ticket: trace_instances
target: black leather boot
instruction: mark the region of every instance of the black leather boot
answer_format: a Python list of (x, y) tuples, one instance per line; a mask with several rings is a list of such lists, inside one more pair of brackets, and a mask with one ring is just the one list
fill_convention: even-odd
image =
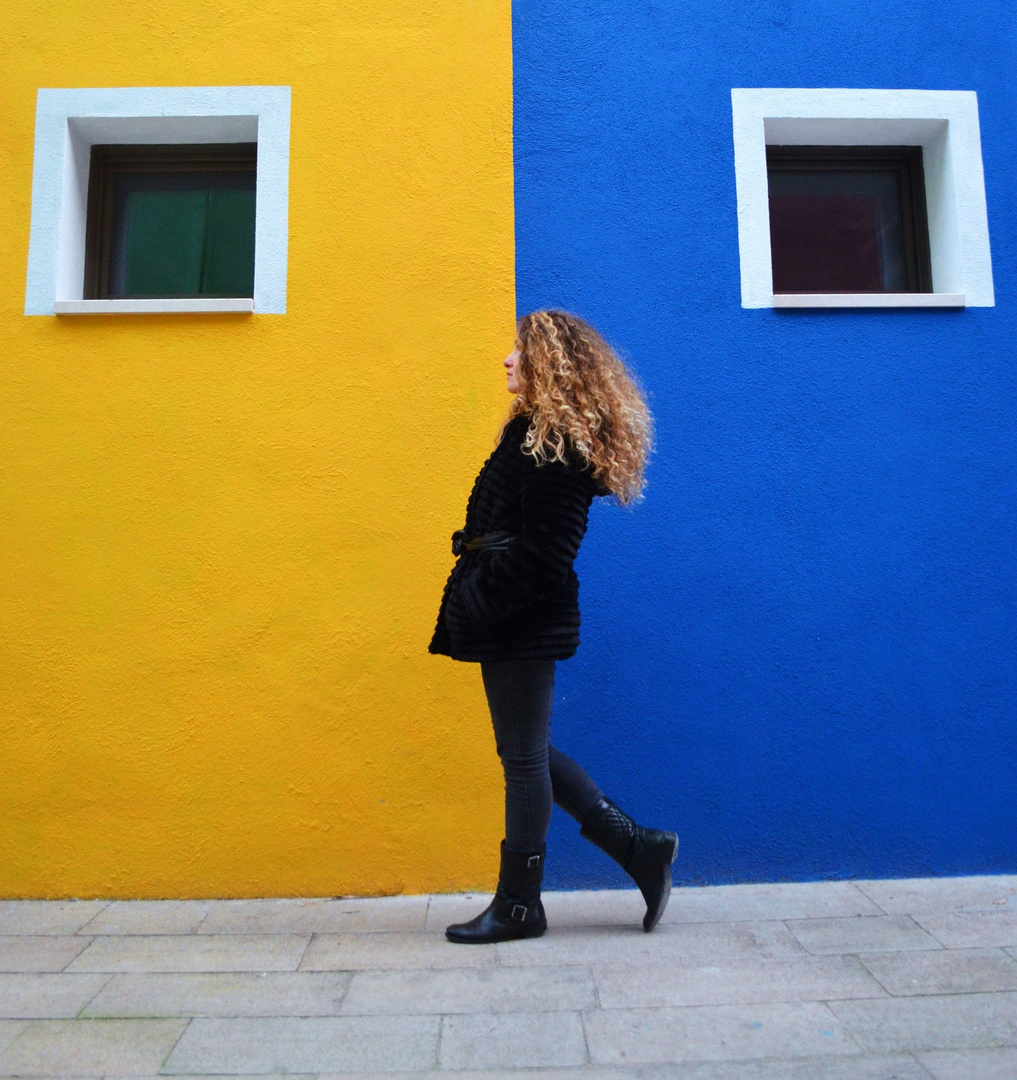
[(602, 798), (583, 820), (581, 834), (618, 862), (637, 884), (647, 904), (647, 911), (643, 920), (643, 929), (649, 933), (658, 923), (668, 901), (672, 885), (671, 866), (677, 852), (678, 838), (676, 833), (640, 827), (610, 800)]
[(501, 847), (501, 865), (498, 889), (489, 907), (468, 923), (450, 925), (446, 930), (446, 938), (457, 943), (490, 943), (541, 936), (548, 926), (540, 898), (545, 852), (525, 852), (507, 848), (503, 840)]

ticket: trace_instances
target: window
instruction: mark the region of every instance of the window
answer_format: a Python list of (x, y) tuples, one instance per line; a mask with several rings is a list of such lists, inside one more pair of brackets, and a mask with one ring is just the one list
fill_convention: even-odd
[(25, 315), (202, 312), (249, 312), (280, 315), (286, 311), (290, 88), (285, 86), (40, 89), (37, 98), (31, 222), (25, 301)]
[(742, 307), (939, 307), (994, 306), (994, 296), (976, 94), (968, 91), (736, 88), (731, 91)]
[(91, 299), (128, 298), (253, 297), (254, 275), (257, 143), (238, 144), (92, 145), (91, 152), (85, 254), (85, 297)]
[(927, 293), (932, 292), (922, 147), (767, 146), (767, 162), (770, 239), (774, 294), (837, 293)]

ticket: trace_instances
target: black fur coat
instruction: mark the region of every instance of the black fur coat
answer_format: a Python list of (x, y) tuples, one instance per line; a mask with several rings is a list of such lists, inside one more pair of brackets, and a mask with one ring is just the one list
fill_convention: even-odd
[(587, 527), (589, 506), (595, 494), (605, 494), (593, 480), (588, 467), (577, 462), (539, 464), (521, 448), (530, 420), (522, 415), (510, 421), (499, 444), (478, 475), (468, 502), (464, 531), (466, 538), (504, 531), (516, 536), (505, 548), (467, 551), (460, 556), (446, 584), (430, 651), (464, 661), (516, 659), (555, 660), (573, 656), (579, 644), (578, 579), (572, 566)]

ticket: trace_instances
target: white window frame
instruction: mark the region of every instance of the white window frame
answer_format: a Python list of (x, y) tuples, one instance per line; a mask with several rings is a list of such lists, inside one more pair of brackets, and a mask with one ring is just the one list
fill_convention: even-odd
[[(976, 93), (965, 91), (736, 88), (731, 90), (734, 141), (742, 304), (744, 308), (791, 307), (938, 307), (995, 306)], [(923, 151), (933, 287), (932, 293), (773, 294), (766, 156), (766, 145), (922, 145)]]
[[(25, 315), (251, 311), (264, 314), (285, 314), (286, 307), (290, 93), (289, 86), (233, 86), (223, 87), (39, 89), (37, 102), (31, 221), (25, 305)], [(92, 144), (132, 144), (230, 143), (257, 142), (254, 297), (250, 298), (133, 299), (83, 300), (87, 191)]]

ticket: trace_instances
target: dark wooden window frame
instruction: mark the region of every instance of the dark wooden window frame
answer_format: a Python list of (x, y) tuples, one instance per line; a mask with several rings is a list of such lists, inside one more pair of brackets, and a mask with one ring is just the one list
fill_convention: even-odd
[(116, 176), (124, 174), (256, 173), (257, 143), (231, 144), (98, 144), (91, 147), (86, 226), (84, 288), (84, 299), (109, 299), (114, 249), (114, 193)]
[(904, 238), (904, 252), (907, 292), (928, 293), (933, 292), (922, 148), (918, 146), (804, 146), (768, 145), (766, 149), (767, 172), (794, 171), (886, 171), (889, 167), (898, 173)]

